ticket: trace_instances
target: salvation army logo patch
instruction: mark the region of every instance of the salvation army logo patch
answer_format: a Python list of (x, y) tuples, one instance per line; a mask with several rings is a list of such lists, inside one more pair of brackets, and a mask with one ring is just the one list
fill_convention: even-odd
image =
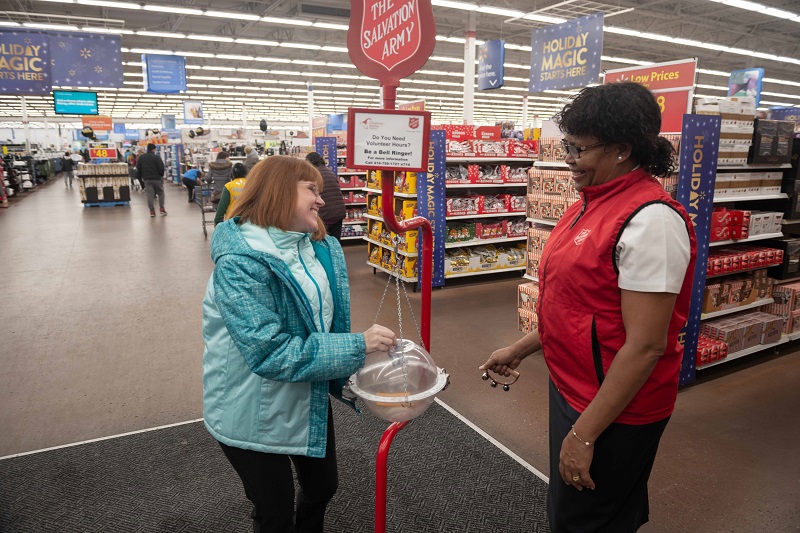
[(410, 117), (409, 120), (409, 128), (413, 129), (417, 129), (420, 125), (420, 121), (419, 117)]
[(580, 245), (584, 242), (591, 232), (591, 230), (587, 229), (583, 229), (579, 234), (579, 235), (575, 237), (574, 242), (576, 246)]

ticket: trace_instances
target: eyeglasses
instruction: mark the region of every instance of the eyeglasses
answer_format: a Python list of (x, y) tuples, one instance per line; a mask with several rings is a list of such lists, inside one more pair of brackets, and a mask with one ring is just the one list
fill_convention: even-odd
[(567, 153), (575, 159), (580, 159), (582, 153), (590, 149), (605, 145), (606, 143), (603, 142), (581, 147), (576, 146), (569, 143), (563, 138), (561, 142), (564, 150)]
[(316, 196), (314, 197), (320, 198), (321, 196), (318, 186), (315, 184), (307, 182), (298, 182), (298, 185), (305, 188), (311, 192)]

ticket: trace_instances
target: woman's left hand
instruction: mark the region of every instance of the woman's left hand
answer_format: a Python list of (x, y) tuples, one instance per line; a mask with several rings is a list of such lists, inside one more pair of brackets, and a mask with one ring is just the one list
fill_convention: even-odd
[(595, 485), (590, 475), (589, 471), (593, 458), (594, 446), (587, 446), (578, 441), (574, 436), (568, 433), (562, 443), (559, 459), (559, 471), (564, 482), (574, 487), (580, 491), (585, 487), (595, 490)]

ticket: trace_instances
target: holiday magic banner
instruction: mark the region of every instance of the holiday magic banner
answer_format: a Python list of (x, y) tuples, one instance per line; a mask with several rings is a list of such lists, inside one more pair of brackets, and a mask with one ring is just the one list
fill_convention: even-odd
[(540, 92), (546, 90), (582, 87), (599, 80), (603, 42), (603, 12), (587, 16), (571, 20), (561, 24), (535, 29), (532, 33), (531, 67), (529, 88), (530, 92)]

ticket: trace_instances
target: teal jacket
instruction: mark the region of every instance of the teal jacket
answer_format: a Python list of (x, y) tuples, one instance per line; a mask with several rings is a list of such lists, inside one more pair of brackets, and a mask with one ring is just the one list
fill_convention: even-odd
[(203, 334), (205, 345), (203, 369), (204, 420), (207, 429), (216, 439), (227, 445), (260, 452), (325, 457), (329, 392), (339, 397), (346, 379), (364, 365), (365, 347), (364, 335), (350, 333), (350, 295), (344, 255), (338, 242), (330, 237), (312, 244), (316, 256), (326, 272), (334, 303), (330, 333), (321, 333), (307, 297), (285, 263), (275, 256), (252, 248), (241, 233), (237, 218), (224, 221), (214, 230), (210, 251), (215, 265), (203, 302)]

